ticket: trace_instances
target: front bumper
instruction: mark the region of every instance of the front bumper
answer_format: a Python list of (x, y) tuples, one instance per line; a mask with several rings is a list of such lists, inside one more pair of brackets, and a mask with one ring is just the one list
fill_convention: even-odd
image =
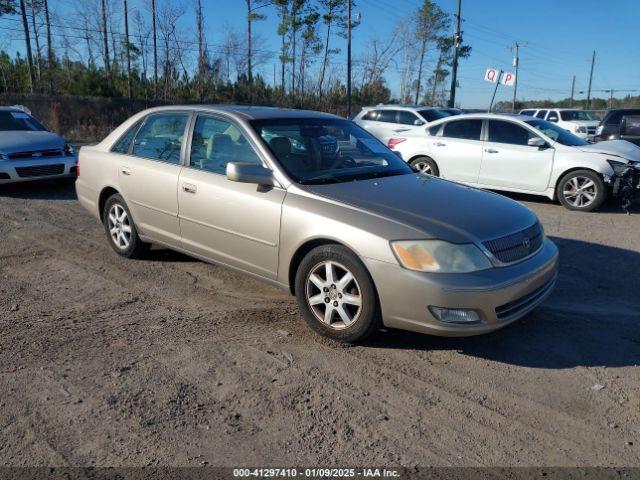
[(77, 176), (77, 156), (59, 156), (61, 157), (31, 158), (27, 160), (0, 160), (0, 184), (38, 180), (62, 178), (71, 178)]
[[(442, 336), (466, 336), (487, 333), (506, 326), (530, 312), (550, 294), (555, 284), (558, 270), (558, 249), (550, 240), (545, 239), (542, 247), (536, 255), (519, 263), (506, 267), (496, 268), (469, 274), (436, 274), (410, 271), (393, 264), (369, 259), (364, 260), (375, 282), (380, 300), (384, 326)], [(474, 309), (482, 320), (472, 324), (458, 324), (442, 322), (434, 317), (429, 310), (429, 306), (457, 309)]]

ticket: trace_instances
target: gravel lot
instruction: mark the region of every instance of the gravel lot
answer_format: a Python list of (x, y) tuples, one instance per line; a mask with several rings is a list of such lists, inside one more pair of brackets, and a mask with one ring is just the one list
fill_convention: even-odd
[(147, 260), (131, 261), (119, 258), (108, 245), (100, 225), (77, 203), (72, 185), (46, 183), (0, 187), (0, 426), (0, 463), (15, 466), (122, 465), (328, 466), (363, 465), (640, 466), (640, 211), (627, 217), (612, 204), (597, 214), (574, 213), (548, 201), (516, 196), (536, 212), (561, 251), (561, 274), (557, 288), (549, 300), (528, 317), (499, 332), (482, 337), (445, 339), (400, 332), (382, 332), (363, 346), (342, 346), (316, 337), (300, 320), (293, 298), (284, 292), (236, 273), (164, 250), (153, 250)]

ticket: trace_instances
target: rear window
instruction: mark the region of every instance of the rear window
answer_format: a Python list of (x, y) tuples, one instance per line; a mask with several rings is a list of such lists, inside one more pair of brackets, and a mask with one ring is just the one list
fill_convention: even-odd
[(372, 110), (363, 115), (362, 119), (365, 120), (374, 121), (376, 120), (378, 115), (378, 111), (374, 110)]
[(21, 111), (0, 111), (0, 131), (45, 131), (47, 130), (41, 123), (26, 113)]
[(409, 125), (416, 125), (416, 121), (419, 121), (420, 123), (424, 123), (423, 121), (418, 118), (415, 114), (409, 111), (399, 111), (398, 114), (398, 123)]
[(396, 123), (396, 118), (397, 110), (379, 110), (379, 115), (377, 120), (381, 122)]
[(468, 120), (461, 120), (448, 122), (444, 125), (443, 136), (445, 137), (472, 140), (480, 140), (482, 125), (482, 119), (470, 119)]
[(535, 112), (535, 110), (523, 110), (519, 113), (522, 115), (533, 116)]

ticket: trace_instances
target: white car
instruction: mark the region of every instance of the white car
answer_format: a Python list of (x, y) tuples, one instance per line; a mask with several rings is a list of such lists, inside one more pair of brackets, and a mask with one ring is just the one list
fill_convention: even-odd
[(625, 141), (616, 140), (591, 144), (555, 124), (533, 117), (517, 115), (469, 114), (442, 119), (429, 126), (421, 137), (394, 138), (388, 144), (418, 171), (483, 188), (539, 195), (558, 200), (566, 207), (573, 210), (591, 211), (599, 207), (605, 199), (615, 174), (613, 167), (626, 164), (640, 170), (640, 147)]
[(592, 140), (596, 134), (596, 130), (600, 122), (595, 116), (589, 112), (580, 109), (558, 108), (553, 109), (525, 109), (518, 112), (522, 115), (532, 116), (538, 118), (554, 123), (567, 130), (579, 137), (585, 139)]
[(353, 122), (360, 126), (386, 144), (390, 138), (401, 136), (422, 135), (425, 126), (431, 122), (452, 115), (431, 107), (404, 106), (402, 105), (378, 105), (374, 106), (364, 107), (360, 113), (353, 118)]

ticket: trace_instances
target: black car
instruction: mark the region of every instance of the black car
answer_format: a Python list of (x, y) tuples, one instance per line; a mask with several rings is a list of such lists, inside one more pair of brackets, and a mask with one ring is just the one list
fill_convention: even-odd
[(616, 109), (608, 110), (599, 125), (596, 131), (595, 141), (612, 140), (620, 139), (629, 141), (640, 146), (640, 108), (631, 108), (629, 109)]

